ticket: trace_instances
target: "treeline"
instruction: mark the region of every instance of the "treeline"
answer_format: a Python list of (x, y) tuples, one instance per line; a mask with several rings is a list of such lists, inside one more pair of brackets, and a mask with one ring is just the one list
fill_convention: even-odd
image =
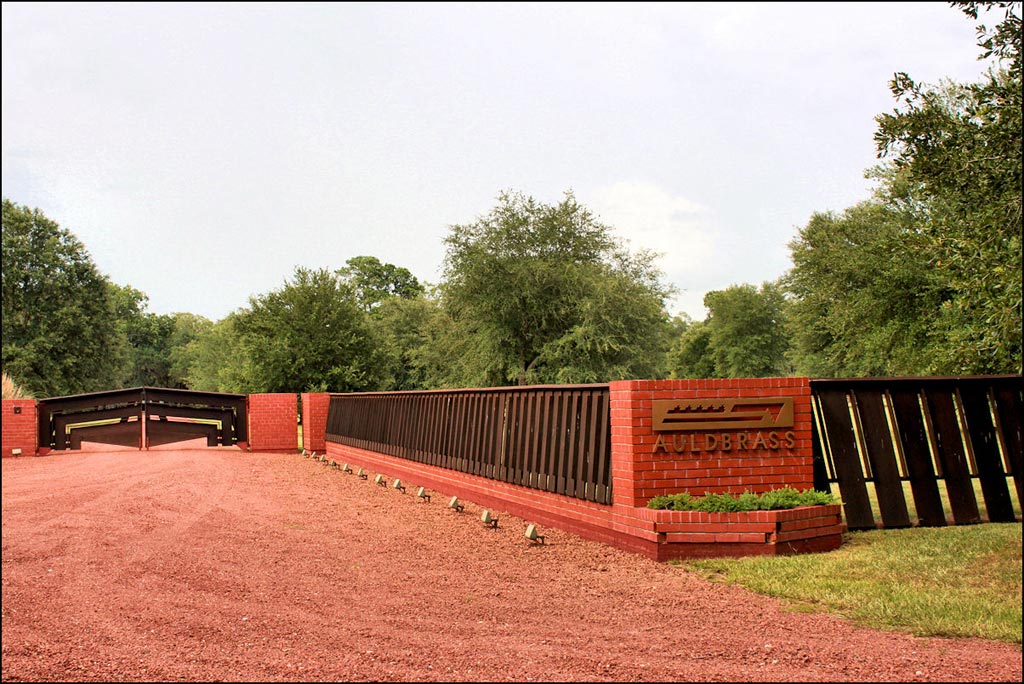
[[(103, 277), (78, 239), (37, 210), (3, 200), (3, 370), (37, 397), (142, 385), (234, 392), (394, 390), (517, 384), (598, 382), (627, 378), (808, 375), (817, 377), (1021, 373), (1021, 3), (993, 3), (1003, 14), (997, 27), (977, 26), (981, 58), (993, 61), (987, 76), (978, 83), (925, 86), (900, 73), (890, 83), (898, 106), (879, 118), (875, 139), (881, 164), (867, 172), (877, 183), (873, 197), (842, 212), (815, 213), (790, 244), (793, 267), (773, 282), (736, 285), (706, 294), (704, 321), (669, 315), (664, 305), (672, 292), (648, 251), (631, 252), (570, 191), (554, 206), (513, 191), (502, 193), (490, 212), (448, 231), (441, 283), (420, 283), (406, 268), (357, 255), (335, 269), (298, 268), (279, 289), (251, 297), (248, 304), (216, 323), (190, 313), (150, 314), (146, 294)], [(965, 14), (977, 21), (980, 3), (957, 3)]]

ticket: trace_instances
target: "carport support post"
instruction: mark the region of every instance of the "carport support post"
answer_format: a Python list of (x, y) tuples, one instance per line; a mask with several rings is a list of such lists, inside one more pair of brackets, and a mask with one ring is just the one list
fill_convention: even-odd
[(140, 441), (141, 441), (140, 450), (148, 450), (149, 448), (147, 425), (148, 421), (148, 413), (144, 402), (140, 417), (141, 422)]

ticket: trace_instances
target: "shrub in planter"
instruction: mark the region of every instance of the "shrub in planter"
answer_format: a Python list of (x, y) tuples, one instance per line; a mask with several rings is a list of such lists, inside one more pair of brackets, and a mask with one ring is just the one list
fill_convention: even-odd
[(654, 497), (647, 503), (647, 508), (682, 511), (723, 512), (739, 512), (743, 511), (788, 509), (806, 506), (841, 503), (830, 493), (811, 490), (799, 491), (790, 487), (757, 494), (748, 492), (735, 496), (728, 494), (707, 494), (702, 497), (694, 497), (688, 493)]

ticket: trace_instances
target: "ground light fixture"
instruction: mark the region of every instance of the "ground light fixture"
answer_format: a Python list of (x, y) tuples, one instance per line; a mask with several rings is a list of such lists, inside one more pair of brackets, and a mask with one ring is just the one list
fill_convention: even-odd
[(387, 487), (387, 482), (382, 474), (378, 474), (375, 478), (374, 482), (378, 485), (383, 487)]
[(399, 478), (396, 478), (393, 482), (393, 488), (400, 491), (404, 494), (406, 489)]
[(535, 543), (539, 543), (543, 545), (545, 539), (544, 535), (539, 535), (537, 531), (536, 525), (530, 523), (526, 529), (525, 533), (525, 537)]
[(448, 505), (448, 507), (461, 513), (464, 509), (464, 505), (460, 503), (457, 496), (453, 496)]
[(340, 466), (335, 460), (331, 459), (329, 463), (330, 466), (334, 468), (340, 468)]
[(481, 516), (481, 522), (485, 525), (493, 529), (497, 529), (498, 525), (498, 518), (492, 516), (488, 509), (484, 509)]
[(424, 487), (420, 486), (416, 493), (416, 497), (419, 499), (425, 500), (425, 502), (429, 503), (431, 498), (429, 494), (427, 494)]
[(361, 467), (358, 469), (357, 476), (361, 479), (367, 479), (368, 475)]
[(352, 470), (350, 466), (346, 463), (341, 466), (342, 473), (343, 472), (348, 473), (352, 473)]

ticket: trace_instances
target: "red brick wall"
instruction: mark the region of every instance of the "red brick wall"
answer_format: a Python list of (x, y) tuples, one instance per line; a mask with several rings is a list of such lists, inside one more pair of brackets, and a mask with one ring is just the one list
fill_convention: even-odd
[[(661, 561), (692, 557), (774, 555), (830, 550), (839, 547), (843, 529), (840, 505), (818, 506), (798, 509), (727, 514), (715, 514), (635, 508), (618, 504), (604, 505), (489, 479), (344, 445), (328, 442), (327, 455), (336, 462), (402, 480), (408, 493), (422, 486), (444, 497), (458, 496), (463, 502), (490, 509), (494, 515), (510, 514), (526, 521), (555, 528)], [(447, 505), (447, 499), (435, 499), (431, 502)]]
[[(735, 380), (622, 381), (610, 383), (612, 505), (599, 504), (330, 442), (326, 443), (327, 453), (336, 462), (402, 480), (408, 491), (422, 485), (441, 497), (455, 497), (500, 516), (508, 514), (659, 560), (705, 556), (771, 555), (831, 550), (840, 546), (844, 529), (841, 505), (820, 506), (784, 511), (754, 511), (747, 513), (703, 513), (647, 509), (650, 498), (688, 491), (696, 497), (711, 492), (737, 494), (790, 486), (800, 489), (813, 488), (814, 478), (811, 450), (811, 389), (807, 378), (768, 378)], [(794, 426), (780, 428), (773, 439), (767, 430), (715, 430), (712, 440), (693, 430), (699, 449), (656, 448), (658, 435), (675, 434), (654, 432), (651, 420), (654, 399), (719, 399), (752, 397), (794, 397)], [(312, 417), (318, 413), (317, 394), (309, 398), (309, 439), (314, 440), (324, 434)], [(763, 439), (742, 442), (734, 435), (739, 432), (764, 432)], [(323, 409), (326, 432), (327, 399)]]
[(326, 426), (330, 397), (329, 393), (304, 393), (301, 395), (303, 448), (309, 451), (326, 452)]
[[(708, 493), (757, 493), (789, 486), (800, 490), (813, 488), (810, 387), (808, 378), (765, 378), (761, 379), (711, 379), (613, 382), (609, 385), (612, 428), (612, 472), (615, 503), (630, 506), (644, 506), (652, 497), (685, 492), (698, 496)], [(689, 433), (679, 437), (689, 439), (696, 434), (698, 450), (657, 449), (658, 434), (651, 429), (653, 400), (671, 399), (676, 400), (746, 398), (753, 397), (794, 397), (794, 427), (790, 430), (712, 430), (718, 445), (704, 450), (711, 442), (704, 433)], [(738, 448), (740, 432), (753, 443), (756, 431), (769, 441), (773, 431), (779, 448)], [(792, 447), (788, 446), (787, 432), (792, 432)], [(672, 433), (661, 433), (671, 444)]]
[(275, 394), (249, 394), (247, 412), (249, 445), (249, 451), (287, 451), (294, 452), (298, 450), (298, 404), (297, 393), (279, 393)]
[(22, 456), (35, 456), (37, 451), (37, 416), (36, 401), (32, 399), (2, 399), (2, 450), (2, 457), (14, 456), (13, 450), (20, 449)]
[[(613, 504), (602, 505), (334, 443), (327, 443), (327, 454), (336, 461), (402, 479), (408, 489), (423, 486), (449, 497), (453, 495), (498, 514), (507, 513), (537, 524), (546, 525), (660, 560), (701, 556), (771, 555), (835, 549), (840, 545), (843, 526), (840, 505), (789, 510), (725, 514), (710, 514), (646, 509), (646, 502), (654, 496), (689, 491), (699, 496), (707, 492), (760, 492), (788, 486), (803, 490), (813, 488), (811, 441), (810, 385), (805, 377), (731, 380), (627, 381), (611, 383)], [(794, 397), (794, 422), (791, 447), (783, 434), (777, 448), (734, 448), (731, 436), (726, 450), (721, 435), (732, 431), (716, 431), (718, 445), (695, 452), (655, 449), (658, 437), (652, 428), (652, 401), (659, 399), (746, 398), (751, 397)]]

